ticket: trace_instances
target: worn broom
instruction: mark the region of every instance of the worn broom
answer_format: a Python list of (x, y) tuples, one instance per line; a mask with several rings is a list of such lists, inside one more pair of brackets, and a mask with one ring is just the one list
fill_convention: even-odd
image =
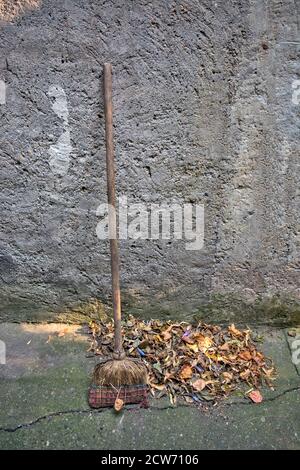
[(89, 391), (89, 404), (93, 407), (98, 407), (113, 406), (117, 398), (125, 403), (139, 403), (146, 400), (148, 388), (147, 383), (147, 370), (142, 360), (133, 358), (127, 358), (123, 347), (121, 321), (121, 302), (119, 272), (119, 253), (117, 235), (117, 229), (115, 183), (114, 151), (113, 140), (112, 105), (112, 67), (110, 63), (104, 63), (104, 98), (105, 120), (106, 148), (107, 189), (109, 210), (108, 219), (110, 243), (112, 286), (114, 325), (114, 346), (112, 358), (106, 358), (101, 361), (96, 366), (93, 374), (92, 385)]

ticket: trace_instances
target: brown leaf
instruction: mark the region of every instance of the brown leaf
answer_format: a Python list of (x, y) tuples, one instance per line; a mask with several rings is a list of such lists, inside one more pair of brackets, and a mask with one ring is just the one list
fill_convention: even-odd
[(121, 399), (117, 398), (115, 401), (114, 406), (115, 411), (119, 412), (123, 407), (124, 405), (124, 401)]
[(207, 384), (205, 380), (201, 379), (197, 379), (196, 381), (192, 382), (192, 384), (193, 388), (199, 392), (200, 392), (205, 388), (206, 384)]
[(143, 331), (150, 332), (152, 331), (152, 327), (149, 325), (143, 325), (141, 328)]
[(242, 359), (246, 361), (250, 361), (252, 358), (252, 356), (250, 352), (248, 351), (244, 351), (240, 352), (238, 356)]
[(246, 370), (240, 373), (240, 377), (244, 380), (247, 380), (250, 375), (250, 373), (251, 373), (249, 369)]
[(262, 369), (264, 373), (265, 373), (267, 377), (272, 377), (272, 376), (274, 372), (274, 368), (273, 367), (269, 369), (263, 368)]
[(259, 352), (257, 350), (253, 358), (253, 360), (259, 365), (260, 365), (264, 364), (265, 360), (264, 361), (264, 356)]
[(164, 382), (166, 382), (171, 379), (174, 378), (174, 374), (172, 373), (167, 372), (165, 373)]
[(168, 326), (168, 328), (161, 332), (162, 336), (165, 341), (169, 341), (172, 337), (172, 331), (173, 325), (169, 325), (171, 326)]
[(185, 364), (181, 369), (179, 373), (179, 377), (184, 380), (187, 379), (191, 378), (193, 374), (192, 368), (187, 364)]
[(223, 344), (218, 348), (222, 351), (229, 351), (230, 347), (229, 349), (229, 345), (227, 342)]
[(222, 374), (224, 379), (229, 382), (233, 379), (233, 374), (229, 372), (223, 372), (223, 374)]
[(242, 337), (243, 335), (243, 333), (239, 330), (236, 328), (234, 324), (231, 324), (228, 328), (228, 330), (233, 336)]
[(197, 342), (199, 350), (204, 353), (212, 346), (213, 342), (211, 338), (207, 336), (205, 336), (200, 333), (194, 336)]
[(258, 390), (252, 390), (248, 395), (249, 398), (255, 403), (261, 403), (263, 400), (263, 398), (261, 394)]
[(191, 344), (195, 343), (194, 342), (194, 340), (190, 337), (186, 335), (183, 335), (181, 339), (185, 342)]
[(163, 333), (162, 331), (162, 336), (164, 340), (164, 341), (168, 341), (172, 338), (172, 334), (168, 331), (164, 331)]

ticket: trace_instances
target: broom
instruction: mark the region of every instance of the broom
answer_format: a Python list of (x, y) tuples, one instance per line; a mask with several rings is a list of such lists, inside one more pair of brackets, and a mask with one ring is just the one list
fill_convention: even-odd
[(108, 219), (110, 242), (113, 304), (114, 326), (114, 346), (112, 358), (104, 359), (95, 367), (93, 375), (92, 384), (89, 393), (89, 404), (93, 407), (98, 407), (113, 406), (117, 398), (125, 403), (138, 403), (146, 400), (148, 388), (147, 383), (147, 369), (143, 362), (139, 359), (131, 358), (127, 358), (123, 346), (121, 324), (121, 304), (119, 270), (119, 257), (118, 242), (116, 234), (117, 221), (116, 216), (115, 175), (114, 162), (113, 135), (112, 112), (112, 67), (110, 63), (104, 63), (104, 99), (105, 117), (106, 151), (107, 189), (109, 209)]

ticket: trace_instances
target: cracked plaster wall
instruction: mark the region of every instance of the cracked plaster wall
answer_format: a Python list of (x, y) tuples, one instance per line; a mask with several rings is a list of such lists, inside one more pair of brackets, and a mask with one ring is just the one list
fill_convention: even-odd
[(292, 0), (158, 1), (49, 0), (34, 3), (31, 8), (1, 22), (0, 36), (1, 196), (0, 280), (1, 318), (14, 320), (55, 318), (58, 313), (67, 309), (88, 312), (93, 298), (107, 305), (110, 297), (110, 269), (107, 243), (96, 238), (97, 206), (106, 200), (104, 122), (101, 84), (103, 61), (112, 61), (114, 68), (115, 139), (118, 189), (133, 202), (159, 203), (175, 201), (205, 204), (205, 241), (202, 251), (186, 251), (184, 241), (130, 240), (121, 242), (122, 282), (125, 308), (143, 315), (189, 317), (193, 314), (216, 321), (290, 322), (299, 319), (299, 176), (298, 149), (300, 100), (298, 96), (299, 66), (298, 4)]

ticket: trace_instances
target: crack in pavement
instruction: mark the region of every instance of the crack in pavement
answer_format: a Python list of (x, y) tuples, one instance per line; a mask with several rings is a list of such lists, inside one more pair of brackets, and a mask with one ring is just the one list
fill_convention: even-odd
[[(52, 417), (61, 416), (69, 414), (97, 414), (102, 413), (106, 411), (110, 411), (112, 408), (107, 408), (93, 409), (90, 408), (86, 409), (74, 409), (54, 412), (46, 415), (41, 416), (33, 420), (26, 423), (22, 423), (14, 427), (0, 427), (0, 431), (5, 432), (12, 433), (22, 429), (30, 427), (42, 421)], [(176, 406), (170, 405), (163, 407), (152, 406), (150, 405), (148, 409), (158, 411), (164, 411), (169, 409), (188, 408), (199, 408), (199, 405), (192, 406), (189, 404), (185, 404), (177, 404)], [(268, 398), (263, 400), (262, 404), (267, 402), (271, 402), (287, 394), (295, 391), (300, 390), (300, 385), (295, 387), (285, 390), (273, 397)], [(224, 406), (236, 406), (241, 405), (246, 406), (253, 406), (253, 403), (249, 401), (245, 402), (240, 401), (238, 402), (223, 403)], [(124, 409), (128, 412), (142, 409), (140, 406)], [(201, 403), (201, 405), (205, 405), (205, 403)]]
[[(299, 390), (300, 390), (300, 385), (294, 387), (283, 391), (276, 395), (275, 396), (264, 399), (263, 400), (262, 404), (265, 403), (274, 401), (279, 398), (291, 392), (293, 392)], [(250, 400), (246, 402), (239, 401), (241, 402), (237, 402), (225, 403), (225, 406), (240, 405), (247, 405), (245, 406), (253, 405), (253, 401), (252, 403)]]
[(93, 410), (89, 408), (90, 409), (77, 409), (61, 411), (50, 413), (46, 415), (41, 416), (29, 422), (20, 424), (14, 427), (10, 428), (0, 427), (0, 431), (9, 432), (14, 432), (20, 429), (29, 427), (42, 421), (48, 418), (52, 418), (52, 417), (70, 414), (91, 413), (100, 413), (106, 410), (106, 409)]

